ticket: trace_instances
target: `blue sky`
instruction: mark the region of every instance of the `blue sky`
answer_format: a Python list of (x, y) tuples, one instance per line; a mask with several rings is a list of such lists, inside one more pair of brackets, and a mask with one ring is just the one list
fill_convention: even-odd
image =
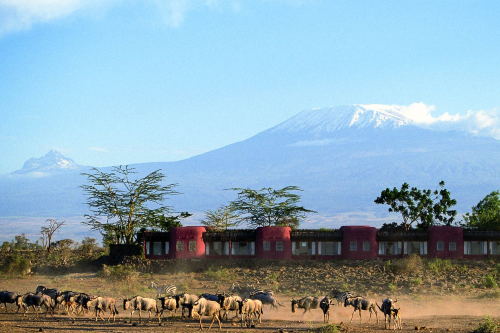
[(280, 123), (305, 109), (350, 104), (372, 104), (408, 105), (422, 102), (433, 117), (448, 115), (482, 119), (477, 128), (493, 127), (499, 138), (500, 74), (500, 1), (435, 1), (225, 0), (143, 0), (139, 1), (111, 0), (0, 0), (0, 174), (6, 174), (21, 168), (27, 158), (44, 156), (50, 149), (56, 149), (79, 164), (98, 167), (145, 162), (179, 160), (242, 140)]

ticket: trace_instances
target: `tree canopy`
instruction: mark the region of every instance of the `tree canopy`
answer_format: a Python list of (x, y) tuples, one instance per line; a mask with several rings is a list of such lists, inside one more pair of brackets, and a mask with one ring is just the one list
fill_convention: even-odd
[(230, 204), (231, 205), (223, 205), (214, 211), (208, 209), (205, 213), (205, 219), (201, 220), (200, 223), (208, 227), (212, 227), (218, 230), (225, 230), (232, 227), (238, 226), (242, 222), (237, 218), (239, 217), (234, 206)]
[(436, 190), (421, 190), (415, 187), (410, 187), (408, 183), (404, 183), (399, 190), (395, 186), (392, 190), (388, 188), (382, 191), (380, 196), (375, 199), (375, 204), (385, 204), (389, 205), (389, 212), (401, 213), (403, 220), (401, 224), (406, 230), (411, 229), (413, 224), (417, 222), (417, 228), (424, 229), (432, 225), (437, 224), (451, 225), (457, 213), (456, 211), (450, 208), (457, 204), (455, 199), (451, 199), (450, 192), (444, 188), (445, 182), (441, 181)]
[(465, 222), (464, 227), (483, 230), (500, 230), (500, 191), (493, 191), (480, 201), (477, 205), (472, 207), (472, 213), (466, 213), (463, 217)]
[(137, 231), (146, 227), (150, 227), (155, 218), (169, 213), (172, 208), (162, 204), (168, 196), (180, 194), (175, 190), (176, 184), (161, 185), (165, 177), (159, 170), (152, 172), (143, 178), (136, 178), (134, 168), (120, 166), (113, 168), (109, 174), (93, 168), (93, 173), (83, 173), (89, 183), (81, 186), (87, 196), (87, 204), (92, 214), (85, 214), (86, 221), (82, 222), (103, 235), (104, 243), (111, 244), (134, 244)]
[(300, 195), (290, 192), (298, 191), (302, 191), (298, 186), (288, 186), (281, 189), (263, 188), (259, 190), (255, 190), (246, 188), (232, 188), (232, 190), (238, 191), (238, 198), (231, 203), (237, 213), (239, 213), (241, 222), (245, 222), (252, 227), (275, 226), (283, 226), (298, 227), (300, 221), (304, 219), (307, 213), (316, 213), (316, 212), (297, 205), (301, 199)]

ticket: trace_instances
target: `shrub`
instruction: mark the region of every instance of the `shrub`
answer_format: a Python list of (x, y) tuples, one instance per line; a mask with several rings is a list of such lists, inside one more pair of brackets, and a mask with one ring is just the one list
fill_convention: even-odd
[(324, 325), (317, 328), (308, 330), (308, 332), (321, 333), (335, 333), (340, 332), (340, 331), (339, 327), (333, 324), (327, 324), (329, 325)]
[(397, 287), (397, 285), (392, 283), (389, 283), (388, 286), (389, 291), (393, 292)]
[(484, 287), (487, 288), (491, 289), (492, 288), (497, 288), (498, 286), (498, 285), (493, 276), (489, 274), (485, 275), (484, 274), (482, 281)]
[(498, 327), (498, 325), (487, 315), (485, 315), (482, 322), (481, 322), (476, 330), (477, 333), (489, 333), (496, 332)]
[(421, 272), (424, 266), (424, 265), (420, 256), (416, 254), (413, 254), (403, 259), (397, 260), (393, 262), (387, 261), (384, 266), (386, 267), (395, 274), (413, 274)]
[(444, 259), (436, 258), (435, 260), (429, 261), (427, 266), (428, 268), (429, 269), (435, 273), (437, 273), (449, 270), (453, 268), (453, 266), (450, 259)]
[(24, 275), (28, 274), (31, 270), (31, 263), (29, 259), (19, 254), (14, 254), (7, 257), (1, 270), (3, 274), (10, 275)]

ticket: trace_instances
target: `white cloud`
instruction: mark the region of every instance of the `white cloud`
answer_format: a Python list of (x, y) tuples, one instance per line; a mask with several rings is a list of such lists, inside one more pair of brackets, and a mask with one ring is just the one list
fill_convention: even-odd
[(80, 11), (90, 9), (94, 10), (99, 9), (108, 4), (117, 1), (115, 0), (25, 0), (0, 0), (0, 36), (17, 31), (30, 29), (34, 25), (40, 23), (45, 23), (66, 17)]
[(427, 105), (423, 103), (414, 103), (408, 106), (400, 106), (400, 112), (406, 117), (413, 121), (414, 124), (420, 127), (428, 128), (436, 130), (454, 130), (463, 131), (482, 136), (490, 136), (500, 140), (500, 113), (498, 109), (484, 110), (475, 111), (469, 110), (466, 115), (457, 114), (453, 115), (446, 113), (436, 117), (431, 114), (436, 111), (434, 105)]

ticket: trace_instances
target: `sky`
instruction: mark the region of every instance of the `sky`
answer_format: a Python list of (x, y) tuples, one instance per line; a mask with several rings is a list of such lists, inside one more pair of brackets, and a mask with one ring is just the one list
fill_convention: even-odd
[(243, 140), (280, 123), (306, 109), (351, 104), (382, 104), (407, 106), (412, 117), (426, 123), (474, 119), (473, 131), (485, 131), (500, 140), (500, 36), (500, 1), (419, 1), (245, 0), (0, 0), (0, 175), (20, 169), (28, 158), (43, 156), (53, 148), (81, 165), (100, 167), (148, 162), (160, 162), (180, 160)]

